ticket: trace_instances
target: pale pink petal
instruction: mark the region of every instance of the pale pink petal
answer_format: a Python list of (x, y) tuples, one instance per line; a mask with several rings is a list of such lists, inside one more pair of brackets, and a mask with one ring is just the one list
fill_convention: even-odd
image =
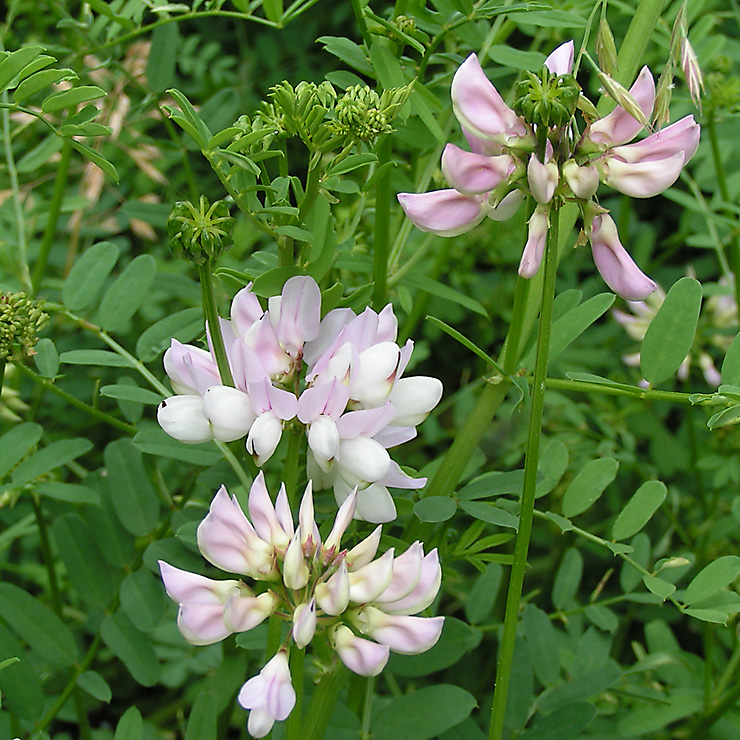
[(640, 198), (652, 197), (664, 191), (674, 183), (680, 174), (684, 164), (684, 154), (680, 152), (663, 160), (645, 161), (632, 164), (612, 158), (603, 164), (605, 173), (604, 182), (619, 191), (631, 197)]
[(466, 151), (452, 144), (448, 144), (442, 154), (441, 167), (447, 183), (453, 188), (467, 195), (481, 194), (492, 190), (510, 175), (516, 169), (516, 163), (512, 155), (502, 155), (493, 157)]
[(356, 505), (357, 494), (354, 490), (341, 504), (335, 518), (334, 524), (330, 533), (323, 544), (323, 550), (329, 558), (339, 552), (341, 544), (341, 539), (353, 518)]
[(277, 607), (279, 600), (273, 593), (268, 591), (256, 596), (244, 596), (238, 595), (234, 596), (227, 601), (223, 618), (226, 626), (233, 632), (242, 632), (250, 630), (264, 621)]
[(574, 41), (572, 40), (557, 47), (546, 59), (544, 64), (552, 74), (559, 76), (569, 74), (572, 72), (574, 60)]
[(225, 605), (182, 604), (178, 613), (177, 624), (180, 631), (188, 642), (195, 645), (208, 645), (219, 641), (231, 634), (231, 630), (225, 625), (223, 617)]
[(700, 138), (700, 127), (695, 121), (693, 116), (687, 116), (638, 142), (616, 147), (612, 151), (612, 155), (617, 158), (630, 163), (646, 162), (664, 160), (678, 153), (683, 153), (685, 163), (696, 153)]
[(277, 549), (284, 551), (291, 540), (280, 524), (264, 480), (264, 475), (261, 470), (251, 485), (248, 500), (249, 514), (253, 527), (262, 539), (270, 543)]
[(527, 177), (531, 193), (534, 199), (541, 204), (545, 204), (549, 203), (553, 196), (559, 180), (558, 170), (557, 166), (553, 161), (546, 164), (542, 163), (535, 155), (531, 155), (527, 167)]
[(411, 593), (418, 583), (421, 575), (421, 569), (423, 557), (423, 547), (420, 541), (416, 541), (402, 554), (394, 558), (393, 565), (393, 575), (387, 588), (375, 599), (376, 603), (382, 604), (399, 600)]
[(375, 556), (380, 542), (382, 527), (378, 526), (371, 534), (348, 552), (345, 558), (349, 572), (358, 569), (371, 562)]
[(627, 300), (636, 301), (643, 300), (655, 290), (656, 284), (640, 270), (620, 242), (616, 226), (610, 216), (606, 214), (595, 215), (588, 233), (591, 243), (594, 261), (600, 273), (607, 284), (614, 292)]
[(289, 279), (283, 287), (276, 333), (285, 351), (292, 357), (301, 355), (304, 342), (314, 340), (318, 335), (320, 319), (321, 293), (315, 280), (307, 276), (296, 276)]
[(333, 575), (326, 581), (317, 583), (314, 592), (318, 603), (321, 609), (327, 614), (333, 616), (337, 616), (343, 613), (347, 608), (349, 601), (349, 578), (346, 563), (343, 559), (339, 567)]
[(546, 244), (548, 225), (548, 210), (538, 208), (533, 214), (529, 221), (528, 230), (528, 238), (524, 248), (518, 272), (521, 277), (528, 279), (532, 278), (538, 271), (544, 254)]
[(381, 444), (368, 437), (361, 436), (350, 439), (342, 440), (336, 460), (341, 476), (346, 483), (351, 486), (376, 482), (382, 479), (388, 471), (390, 464), (390, 458), (386, 449)]
[(246, 444), (247, 451), (255, 457), (255, 461), (258, 466), (263, 465), (272, 456), (280, 441), (282, 434), (282, 424), (272, 410), (259, 415), (250, 429)]
[(310, 602), (299, 604), (294, 611), (293, 618), (292, 634), (294, 642), (299, 649), (304, 649), (312, 640), (316, 630), (317, 623), (316, 600), (312, 598)]
[(390, 584), (393, 572), (394, 551), (392, 547), (380, 558), (360, 568), (352, 570), (349, 574), (350, 591), (349, 596), (350, 601), (359, 604), (375, 601)]
[(252, 325), (262, 317), (264, 311), (257, 298), (251, 291), (252, 283), (249, 283), (246, 287), (240, 290), (235, 296), (232, 302), (230, 314), (232, 323), (240, 335), (244, 334), (250, 329)]
[(239, 582), (235, 580), (220, 581), (214, 580), (180, 569), (160, 560), (158, 562), (162, 579), (168, 596), (178, 604), (186, 603), (206, 605), (223, 605), (231, 592), (239, 587)]
[(439, 402), (443, 391), (442, 383), (436, 378), (424, 376), (416, 376), (397, 380), (388, 398), (396, 412), (391, 423), (395, 426), (406, 427), (413, 427), (421, 423)]
[(306, 586), (310, 577), (310, 572), (306, 564), (306, 560), (303, 548), (300, 539), (300, 531), (298, 531), (291, 540), (285, 554), (283, 565), (283, 581), (288, 589), (299, 590)]
[(437, 641), (441, 633), (444, 621), (443, 617), (426, 618), (422, 617), (389, 615), (372, 606), (367, 606), (359, 612), (356, 618), (356, 623), (362, 632), (378, 642), (388, 645), (391, 650), (403, 654), (417, 654), (431, 648)]
[(356, 674), (364, 676), (376, 676), (381, 672), (387, 663), (389, 656), (389, 647), (355, 636), (351, 629), (344, 625), (338, 625), (332, 634), (334, 647), (343, 663)]
[(395, 417), (396, 410), (390, 401), (380, 407), (348, 412), (342, 415), (337, 422), (337, 426), (341, 438), (345, 440), (361, 436), (372, 437), (389, 424)]
[(453, 189), (448, 189), (419, 194), (407, 193), (400, 193), (397, 197), (405, 213), (414, 224), (422, 230), (446, 237), (457, 236), (470, 230), (480, 223), (487, 214), (488, 208), (477, 197), (464, 195)]
[(481, 138), (509, 144), (512, 138), (525, 136), (528, 132), (524, 122), (506, 105), (498, 92), (485, 75), (475, 54), (471, 54), (455, 73), (451, 88), (453, 111), (464, 129)]
[(384, 486), (389, 486), (397, 488), (412, 489), (421, 489), (426, 483), (427, 479), (423, 477), (419, 478), (414, 478), (406, 474), (395, 461), (391, 461), (388, 472), (381, 481)]
[(525, 195), (523, 191), (519, 190), (514, 190), (509, 193), (493, 208), (485, 214), (494, 221), (504, 221), (509, 219), (514, 216), (524, 199)]
[(383, 611), (390, 614), (405, 615), (415, 614), (429, 607), (435, 599), (441, 584), (441, 569), (437, 550), (436, 548), (425, 556), (422, 562), (420, 578), (415, 588), (405, 597), (396, 601), (383, 604)]
[(567, 183), (574, 195), (578, 198), (586, 200), (590, 200), (597, 191), (600, 179), (596, 166), (592, 164), (578, 165), (575, 160), (571, 159), (566, 162), (563, 166), (563, 175)]
[[(618, 105), (613, 111), (603, 118), (591, 124), (589, 134), (592, 141), (609, 145), (620, 145), (632, 140), (643, 128), (642, 124), (622, 107)], [(655, 85), (653, 77), (648, 67), (644, 66), (629, 91), (634, 100), (648, 119), (652, 113), (655, 97)]]

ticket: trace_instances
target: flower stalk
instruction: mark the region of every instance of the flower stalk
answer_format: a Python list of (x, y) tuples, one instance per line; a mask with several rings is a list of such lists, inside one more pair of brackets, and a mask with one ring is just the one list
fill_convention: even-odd
[(220, 320), (216, 306), (214, 284), (210, 260), (206, 260), (199, 267), (199, 274), (202, 293), (202, 299), (207, 325), (210, 329), (210, 334), (218, 369), (223, 385), (234, 387), (234, 382), (228, 361), (220, 325)]
[(514, 560), (511, 572), (505, 610), (503, 634), (499, 651), (489, 736), (489, 740), (499, 740), (503, 737), (507, 699), (515, 646), (516, 631), (534, 513), (535, 493), (548, 362), (557, 265), (557, 252), (559, 225), (559, 203), (555, 199), (550, 207), (550, 222), (544, 259), (544, 277), (534, 376), (525, 463), (524, 481), (519, 524), (515, 545)]

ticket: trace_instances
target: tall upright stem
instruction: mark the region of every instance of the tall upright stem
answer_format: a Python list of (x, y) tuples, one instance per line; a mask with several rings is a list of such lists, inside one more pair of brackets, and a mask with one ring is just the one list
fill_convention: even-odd
[(46, 269), (51, 248), (57, 228), (59, 217), (67, 183), (72, 147), (70, 141), (65, 139), (62, 147), (61, 156), (58, 166), (53, 195), (45, 228), (32, 276), (32, 282), (34, 294), (38, 292)]
[(500, 645), (489, 735), (489, 740), (499, 740), (503, 737), (508, 691), (513, 660), (517, 625), (533, 519), (542, 422), (555, 288), (559, 223), (559, 204), (554, 200), (551, 205), (549, 226), (544, 264), (544, 276), (540, 317), (525, 462), (524, 482), (519, 523), (506, 603), (502, 639)]
[[(386, 170), (379, 178), (375, 187), (375, 218), (373, 260), (373, 307), (379, 312), (387, 301), (387, 282), (389, 243), (389, 232), (391, 199), (390, 172)], [(390, 161), (390, 136), (384, 136), (377, 145), (378, 167), (382, 167), (386, 162)]]
[(219, 316), (216, 305), (213, 278), (210, 259), (199, 266), (199, 271), (204, 311), (217, 364), (222, 384), (233, 387), (234, 383), (227, 357), (222, 335)]

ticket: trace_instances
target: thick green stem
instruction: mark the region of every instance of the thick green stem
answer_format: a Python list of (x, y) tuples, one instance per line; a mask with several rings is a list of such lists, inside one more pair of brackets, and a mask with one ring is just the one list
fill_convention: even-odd
[[(510, 388), (510, 384), (507, 379), (497, 377), (498, 383), (486, 382), (483, 390), (462, 428), (456, 436), (443, 461), (423, 492), (423, 496), (449, 495), (459, 480), (472, 454), (499, 407), (504, 400)], [(517, 283), (512, 318), (500, 360), (504, 370), (510, 374), (514, 371), (519, 360), (528, 302), (530, 282), (519, 278)]]
[[(713, 163), (719, 192), (725, 204), (731, 203), (725, 172), (716, 131), (714, 111), (710, 109), (707, 114), (706, 128), (708, 132)], [(733, 289), (737, 309), (740, 315), (740, 272), (740, 236), (732, 235), (729, 243), (728, 258), (731, 269), (735, 277), (733, 281)], [(729, 217), (733, 217), (732, 213), (723, 208)]]
[(375, 677), (367, 677), (366, 688), (362, 714), (362, 723), (360, 736), (360, 740), (370, 740), (371, 735), (370, 730), (370, 726), (372, 714), (372, 701), (374, 694)]
[(347, 680), (347, 670), (338, 660), (334, 667), (325, 674), (314, 691), (303, 725), (302, 740), (321, 740), (324, 736), (330, 718), (340, 694)]
[(209, 260), (199, 266), (199, 271), (204, 311), (217, 364), (222, 384), (233, 387), (234, 383), (227, 357), (216, 304), (213, 277)]
[[(389, 246), (389, 233), (392, 191), (391, 193), (390, 173), (387, 169), (379, 178), (375, 187), (375, 213), (373, 259), (373, 306), (376, 311), (380, 311), (387, 301), (387, 281)], [(386, 163), (390, 161), (391, 153), (391, 140), (389, 136), (384, 136), (377, 145), (378, 167), (382, 167)]]
[(291, 681), (296, 694), (296, 702), (294, 707), (286, 722), (286, 740), (299, 740), (303, 737), (302, 726), (302, 721), (304, 674), (305, 651), (294, 646), (291, 650), (290, 659)]
[(553, 202), (550, 212), (550, 222), (544, 259), (544, 277), (534, 376), (525, 463), (524, 481), (520, 515), (505, 611), (502, 640), (500, 645), (489, 735), (490, 740), (500, 740), (503, 736), (509, 684), (513, 662), (516, 631), (534, 513), (535, 494), (544, 403), (556, 276), (559, 223), (559, 203)]
[(283, 468), (283, 479), (291, 508), (294, 508), (299, 466), (299, 460), (303, 433), (301, 427), (289, 428), (288, 448)]
[(59, 160), (53, 195), (49, 210), (48, 216), (37, 259), (34, 267), (32, 279), (33, 293), (37, 293), (40, 287), (46, 269), (51, 248), (56, 232), (59, 218), (67, 184), (72, 147), (71, 142), (66, 138), (62, 146), (60, 162)]

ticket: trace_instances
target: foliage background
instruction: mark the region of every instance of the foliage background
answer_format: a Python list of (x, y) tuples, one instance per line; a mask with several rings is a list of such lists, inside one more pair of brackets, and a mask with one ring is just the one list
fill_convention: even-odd
[[(4, 290), (33, 290), (51, 315), (32, 362), (5, 371), (0, 448), (0, 660), (19, 659), (0, 670), (0, 738), (243, 738), (244, 717), (233, 695), (263, 662), (264, 634), (258, 629), (226, 644), (194, 649), (182, 640), (155, 570), (158, 557), (203, 573), (193, 534), (218, 484), (243, 493), (240, 481), (217, 446), (184, 447), (159, 431), (153, 412), (163, 392), (161, 356), (171, 337), (198, 343), (204, 336), (196, 269), (168, 252), (165, 222), (175, 200), (226, 197), (218, 174), (190, 137), (169, 118), (167, 106), (183, 108), (168, 90), (181, 90), (214, 135), (256, 111), (276, 83), (329, 80), (339, 91), (360, 80), (383, 89), (416, 82), (387, 142), (358, 148), (387, 158), (391, 194), (444, 187), (438, 160), (445, 141), (464, 143), (449, 105), (450, 76), (471, 50), (478, 50), (494, 83), (505, 95), (523, 69), (537, 69), (555, 45), (594, 31), (601, 7), (576, 1), (556, 5), (462, 0), (335, 3), (268, 0), (175, 4), (146, 0), (43, 3), (10, 2), (1, 42), (8, 52), (41, 45), (78, 88), (100, 88), (92, 118), (74, 119), (87, 101), (68, 97), (60, 108), (47, 103), (55, 89), (44, 85), (17, 106), (14, 79), (3, 79), (0, 281)], [(565, 233), (556, 307), (562, 336), (546, 404), (541, 490), (507, 717), (509, 736), (531, 740), (581, 738), (736, 738), (740, 729), (737, 674), (740, 652), (735, 626), (740, 467), (734, 426), (706, 427), (717, 407), (687, 404), (689, 393), (714, 393), (695, 364), (684, 381), (672, 376), (659, 386), (675, 397), (641, 397), (638, 372), (619, 357), (640, 348), (611, 317), (604, 287), (584, 246), (574, 249), (579, 227)], [(387, 545), (417, 538), (439, 548), (446, 578), (435, 612), (448, 616), (441, 643), (426, 656), (396, 657), (368, 693), (364, 680), (349, 682), (326, 737), (476, 740), (486, 736), (523, 457), (531, 352), (525, 351), (518, 383), (481, 440), (455, 490), (398, 494), (399, 521), (384, 529)], [(737, 108), (740, 98), (738, 19), (734, 3), (690, 0), (687, 24), (708, 84), (701, 115), (696, 112), (678, 71), (671, 118), (695, 112), (708, 133), (682, 179), (663, 196), (638, 203), (612, 193), (602, 197), (636, 261), (666, 289), (689, 272), (703, 283), (705, 302), (692, 353), (709, 352), (726, 385), (740, 385), (736, 352), (721, 366), (737, 328), (737, 306), (722, 314), (711, 296), (731, 296), (727, 277), (738, 238)], [(387, 294), (399, 318), (402, 339), (415, 338), (413, 371), (443, 379), (445, 399), (403, 453), (402, 463), (431, 475), (468, 417), (490, 366), (426, 317), (448, 323), (495, 357), (506, 333), (525, 228), (524, 215), (447, 240), (413, 230), (393, 198), (386, 235), (390, 246)], [(311, 232), (298, 260), (342, 301), (358, 310), (373, 299), (372, 274), (380, 198), (374, 157), (337, 176), (322, 211), (300, 226)], [(237, 221), (234, 245), (219, 261), (221, 311), (246, 278), (259, 278), (262, 295), (276, 294), (288, 273), (277, 271), (275, 239), (233, 206)], [(254, 154), (271, 177), (306, 177), (310, 156), (298, 138), (278, 139)], [(642, 59), (658, 75), (668, 56), (671, 27), (682, 3), (665, 2)], [(612, 530), (635, 492), (648, 481), (663, 481), (631, 525)], [(631, 1), (604, 5), (618, 47), (636, 10)], [(692, 606), (683, 591), (701, 569), (717, 561), (706, 592)], [(633, 389), (612, 395), (573, 373), (598, 375)], [(598, 82), (584, 70), (578, 79), (592, 98), (598, 95)], [(257, 214), (257, 221), (280, 227), (279, 212)], [(330, 517), (335, 503), (326, 493), (317, 510)], [(577, 316), (583, 333), (570, 334)]]

